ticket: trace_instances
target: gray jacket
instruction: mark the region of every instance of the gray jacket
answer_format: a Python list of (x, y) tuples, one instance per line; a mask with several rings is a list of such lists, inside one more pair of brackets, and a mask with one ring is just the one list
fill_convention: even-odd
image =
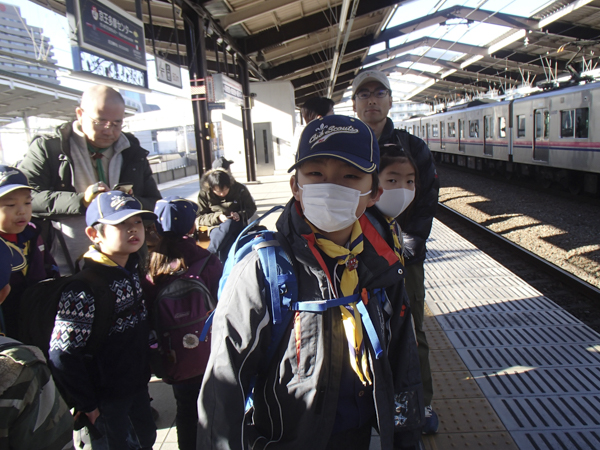
[[(73, 164), (69, 142), (72, 131), (72, 123), (65, 123), (58, 127), (54, 135), (36, 137), (30, 145), (29, 149), (19, 167), (24, 172), (33, 188), (33, 216), (41, 218), (49, 218), (53, 220), (60, 220), (60, 216), (80, 215), (85, 214), (86, 208), (82, 203), (84, 192), (77, 193), (74, 185)], [(162, 197), (154, 180), (147, 158), (148, 152), (141, 147), (138, 140), (132, 134), (124, 134), (130, 142), (131, 146), (122, 152), (123, 160), (119, 181), (132, 182), (134, 195), (141, 202), (144, 209), (153, 211), (156, 201)]]
[[(232, 269), (216, 310), (213, 323), (211, 355), (199, 397), (198, 449), (324, 449), (331, 435), (336, 415), (346, 340), (339, 308), (330, 309), (321, 314), (298, 312), (300, 336), (297, 349), (297, 338), (290, 324), (268, 368), (265, 360), (271, 337), (272, 326), (259, 259), (253, 251)], [(417, 353), (409, 314), (388, 316), (377, 301), (370, 301), (367, 306), (385, 354), (377, 360), (371, 343), (366, 341), (374, 382), (374, 401), (382, 448), (392, 449), (396, 433), (409, 429), (420, 434), (423, 407)], [(304, 237), (312, 232), (298, 212), (296, 204), (292, 198), (276, 224), (281, 237), (287, 240), (298, 263), (299, 298), (303, 300), (318, 300), (330, 298), (325, 273), (313, 255)], [(358, 258), (359, 288), (366, 288), (370, 293), (379, 288), (387, 288), (393, 310), (402, 310), (403, 268), (388, 246), (373, 227), (365, 235), (365, 248)], [(254, 391), (254, 411), (251, 424), (245, 416), (245, 393), (254, 374), (259, 374)], [(396, 356), (387, 353), (394, 347)], [(397, 345), (401, 339), (405, 348)], [(396, 428), (395, 423), (405, 426)]]

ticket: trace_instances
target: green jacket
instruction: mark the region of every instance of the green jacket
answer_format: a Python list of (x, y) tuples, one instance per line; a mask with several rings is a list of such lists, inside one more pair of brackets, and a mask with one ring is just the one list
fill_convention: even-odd
[[(31, 143), (29, 149), (19, 167), (28, 178), (30, 185), (34, 188), (32, 205), (34, 217), (60, 220), (60, 216), (79, 215), (85, 214), (86, 208), (82, 203), (84, 192), (77, 193), (74, 186), (73, 164), (69, 142), (72, 131), (72, 123), (66, 123), (57, 127), (55, 134), (46, 136), (37, 136)], [(132, 146), (122, 151), (123, 161), (119, 180), (133, 183), (134, 196), (141, 202), (144, 209), (153, 211), (156, 201), (162, 197), (154, 180), (147, 158), (148, 152), (141, 147), (138, 140), (132, 134), (124, 133)]]
[(213, 227), (218, 226), (222, 223), (218, 217), (222, 214), (227, 216), (234, 212), (238, 212), (245, 223), (253, 216), (257, 209), (254, 201), (248, 189), (242, 184), (234, 181), (226, 197), (220, 197), (216, 195), (210, 190), (201, 190), (198, 196), (198, 203), (200, 207), (197, 220), (196, 222), (197, 226), (204, 226)]
[(66, 404), (56, 388), (41, 351), (36, 347), (26, 346), (12, 339), (0, 335), (0, 449), (39, 450), (73, 449), (73, 418)]

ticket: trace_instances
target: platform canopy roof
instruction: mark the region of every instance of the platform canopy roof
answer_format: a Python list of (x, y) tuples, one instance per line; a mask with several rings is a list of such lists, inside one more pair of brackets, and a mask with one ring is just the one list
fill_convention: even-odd
[[(600, 55), (600, 0), (429, 0), (407, 1), (377, 0), (175, 0), (176, 18), (174, 22), (171, 2), (151, 0), (152, 26), (147, 1), (142, 4), (145, 26), (147, 50), (152, 52), (152, 37), (158, 55), (187, 65), (183, 17), (199, 16), (203, 20), (209, 36), (206, 43), (209, 72), (234, 72), (232, 54), (249, 62), (252, 80), (290, 80), (294, 87), (298, 107), (310, 97), (319, 95), (332, 97), (336, 103), (349, 96), (348, 89), (357, 73), (366, 66), (386, 71), (391, 76), (395, 99), (432, 103), (494, 90), (501, 93), (525, 82), (535, 82), (565, 74), (571, 65), (575, 73), (593, 69)], [(32, 0), (59, 13), (65, 13), (65, 0)], [(112, 0), (115, 4), (135, 15), (135, 0)], [(178, 56), (175, 32), (180, 43)], [(226, 68), (223, 54), (228, 53)]]

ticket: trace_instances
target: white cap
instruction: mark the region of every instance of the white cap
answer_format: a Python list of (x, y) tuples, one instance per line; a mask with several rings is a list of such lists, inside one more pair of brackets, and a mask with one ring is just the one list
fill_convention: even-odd
[(385, 88), (391, 91), (391, 88), (389, 80), (385, 73), (377, 70), (367, 70), (358, 74), (354, 79), (352, 85), (352, 96), (354, 96), (358, 90), (363, 84), (373, 81), (381, 83)]

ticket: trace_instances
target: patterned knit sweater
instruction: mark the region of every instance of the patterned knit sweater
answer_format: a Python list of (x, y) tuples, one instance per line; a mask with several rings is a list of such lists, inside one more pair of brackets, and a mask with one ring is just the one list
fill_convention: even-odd
[(131, 255), (128, 262), (124, 268), (119, 266), (100, 252), (91, 249), (84, 256), (84, 268), (89, 268), (98, 274), (99, 279), (105, 280), (110, 290), (115, 297), (115, 310), (108, 336), (95, 355), (91, 356), (85, 349), (90, 335), (94, 333), (93, 324), (96, 299), (88, 285), (80, 281), (76, 281), (66, 286), (59, 303), (55, 324), (50, 343), (49, 362), (57, 384), (74, 400), (77, 409), (84, 412), (94, 411), (101, 399), (120, 398), (135, 394), (146, 388), (150, 377), (148, 361), (148, 342), (149, 330), (147, 310), (137, 270), (137, 255)]

